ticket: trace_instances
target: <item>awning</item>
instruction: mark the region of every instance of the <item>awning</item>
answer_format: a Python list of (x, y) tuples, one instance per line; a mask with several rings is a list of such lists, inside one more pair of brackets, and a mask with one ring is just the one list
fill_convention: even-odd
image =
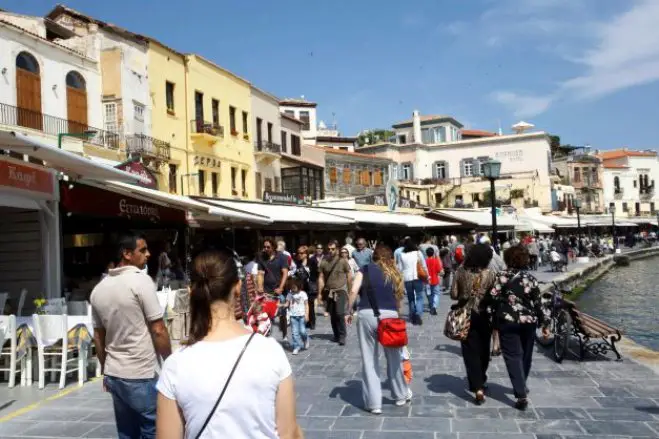
[[(475, 227), (483, 227), (492, 228), (492, 219), (490, 211), (471, 209), (434, 209), (431, 214), (439, 216), (450, 221), (454, 221), (463, 225)], [(509, 228), (513, 228), (518, 222), (512, 217), (503, 215), (504, 216), (497, 216), (497, 226), (502, 229)]]
[(459, 224), (443, 221), (433, 220), (419, 215), (371, 211), (342, 209), (326, 208), (311, 208), (314, 210), (351, 219), (357, 223), (385, 225), (400, 227), (419, 228), (434, 228), (454, 226)]
[(0, 131), (0, 149), (6, 149), (42, 160), (49, 166), (63, 172), (71, 177), (79, 179), (107, 181), (105, 180), (113, 180), (127, 182), (138, 182), (142, 179), (137, 176), (91, 160), (70, 152), (50, 145), (37, 138), (16, 131)]
[(253, 202), (246, 202), (200, 198), (200, 200), (211, 205), (227, 209), (239, 211), (248, 214), (254, 214), (268, 218), (275, 223), (297, 223), (318, 224), (341, 225), (349, 225), (355, 222), (351, 219), (322, 212), (315, 209), (301, 206), (272, 204)]
[(546, 234), (554, 233), (555, 231), (553, 228), (541, 222), (535, 220), (529, 217), (523, 216), (518, 216), (519, 224), (515, 226), (515, 231), (531, 231), (539, 233)]
[(124, 193), (159, 204), (164, 204), (171, 207), (175, 207), (196, 214), (202, 215), (204, 220), (215, 221), (240, 222), (258, 223), (261, 224), (271, 222), (267, 217), (242, 212), (209, 205), (185, 196), (176, 195), (126, 183), (115, 181), (110, 181), (103, 184), (109, 189)]
[(549, 226), (555, 228), (568, 228), (577, 227), (577, 218), (568, 218), (546, 215), (548, 216), (529, 216), (525, 217), (528, 218), (532, 221)]

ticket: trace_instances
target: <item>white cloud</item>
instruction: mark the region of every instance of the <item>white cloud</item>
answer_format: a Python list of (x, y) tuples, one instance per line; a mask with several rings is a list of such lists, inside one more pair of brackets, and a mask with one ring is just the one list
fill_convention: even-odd
[(493, 92), (491, 96), (494, 100), (508, 107), (513, 113), (515, 117), (522, 118), (534, 117), (546, 111), (553, 102), (554, 98), (550, 96), (540, 96), (524, 95), (508, 91)]

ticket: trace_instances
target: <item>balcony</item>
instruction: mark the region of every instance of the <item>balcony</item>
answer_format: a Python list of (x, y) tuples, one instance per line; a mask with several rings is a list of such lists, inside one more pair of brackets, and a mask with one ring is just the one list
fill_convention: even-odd
[(263, 140), (259, 141), (258, 140), (254, 142), (254, 154), (257, 163), (269, 164), (281, 157), (281, 146), (278, 144)]
[(132, 156), (137, 155), (144, 158), (154, 160), (158, 162), (167, 162), (171, 157), (171, 145), (164, 141), (140, 134), (127, 136), (126, 141), (126, 148), (128, 156)]
[(191, 134), (193, 139), (198, 139), (203, 140), (210, 144), (217, 142), (219, 138), (224, 136), (224, 127), (218, 123), (199, 120), (196, 119), (191, 121)]
[(614, 198), (615, 200), (619, 200), (623, 199), (624, 195), (624, 188), (614, 188)]
[(645, 188), (644, 188), (639, 191), (640, 199), (644, 201), (645, 201), (649, 200), (653, 198), (655, 194), (655, 191), (654, 186), (649, 186)]
[(50, 135), (56, 136), (62, 133), (90, 133), (85, 142), (99, 147), (111, 150), (119, 150), (122, 145), (122, 138), (120, 134), (103, 130), (80, 123), (30, 110), (0, 103), (0, 125), (13, 126), (19, 126), (38, 131)]

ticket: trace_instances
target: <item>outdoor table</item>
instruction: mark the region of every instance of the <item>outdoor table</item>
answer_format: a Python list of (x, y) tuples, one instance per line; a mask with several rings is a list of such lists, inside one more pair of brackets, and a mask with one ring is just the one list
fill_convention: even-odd
[[(88, 348), (91, 344), (93, 335), (93, 328), (88, 316), (67, 316), (68, 334), (68, 343), (78, 347), (78, 349)], [(32, 316), (16, 316), (17, 328), (17, 348), (19, 357), (23, 355), (27, 349), (36, 349), (37, 343), (34, 333), (34, 325)], [(52, 344), (59, 340), (43, 340), (47, 344)]]

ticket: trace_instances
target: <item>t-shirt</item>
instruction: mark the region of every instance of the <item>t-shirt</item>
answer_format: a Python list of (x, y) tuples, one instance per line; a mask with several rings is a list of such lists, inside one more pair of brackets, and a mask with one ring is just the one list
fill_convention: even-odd
[(411, 251), (409, 252), (403, 252), (400, 257), (400, 261), (398, 265), (399, 270), (402, 273), (404, 282), (418, 280), (417, 261), (424, 261), (420, 256), (420, 251)]
[(103, 328), (106, 332), (106, 352), (105, 375), (126, 379), (145, 379), (154, 377), (157, 363), (156, 354), (148, 324), (163, 317), (163, 311), (156, 294), (156, 286), (150, 277), (135, 266), (125, 266), (109, 270), (108, 275), (98, 283), (91, 293), (90, 300), (92, 307), (92, 323), (95, 328)]
[(306, 307), (305, 305), (308, 301), (308, 297), (305, 291), (299, 291), (295, 293), (290, 292), (287, 297), (287, 301), (289, 302), (289, 315), (293, 317), (304, 317), (306, 314)]
[[(319, 270), (323, 274), (325, 283), (325, 289), (340, 290), (342, 289), (347, 291), (347, 282), (348, 276), (351, 276), (351, 269), (347, 260), (337, 256), (333, 259), (324, 259), (321, 264)], [(335, 262), (337, 266), (334, 266)]]
[(370, 248), (365, 248), (361, 250), (356, 250), (352, 253), (352, 257), (355, 261), (360, 269), (372, 262), (372, 258), (373, 252)]
[[(280, 382), (291, 375), (291, 366), (281, 346), (273, 339), (256, 334), (245, 352), (227, 388), (223, 398), (201, 438), (233, 438), (274, 439), (279, 437), (276, 430), (275, 399)], [(249, 334), (224, 341), (202, 341), (178, 350), (165, 361), (157, 386), (158, 391), (164, 396), (177, 402), (184, 416), (186, 427), (185, 439), (195, 438), (213, 407), (240, 353), (248, 339)]]
[[(372, 263), (367, 266), (360, 269), (360, 271), (363, 275), (368, 277), (370, 284), (372, 290), (379, 310), (397, 310), (397, 303), (394, 294), (394, 287), (392, 282), (387, 282), (382, 270), (376, 263)], [(361, 286), (359, 293), (359, 302), (358, 309), (372, 309), (367, 293), (366, 286), (365, 277), (364, 277)]]
[(273, 293), (276, 288), (279, 288), (282, 277), (282, 269), (289, 269), (289, 264), (287, 258), (283, 253), (276, 253), (274, 258), (264, 261), (259, 261), (259, 271), (264, 271), (264, 279), (263, 284), (265, 292), (269, 293)]
[(433, 258), (427, 258), (426, 261), (429, 277), (429, 284), (434, 286), (439, 284), (439, 274), (442, 270), (442, 264), (439, 258), (431, 257)]

